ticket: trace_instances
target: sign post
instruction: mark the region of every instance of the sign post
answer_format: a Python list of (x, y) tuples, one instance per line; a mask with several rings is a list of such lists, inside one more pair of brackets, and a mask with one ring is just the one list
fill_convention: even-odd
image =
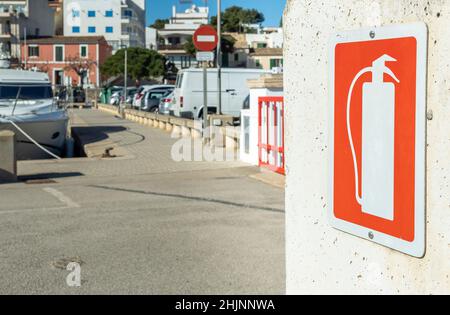
[(204, 92), (203, 103), (204, 103), (202, 112), (203, 114), (203, 121), (204, 127), (203, 136), (205, 143), (207, 140), (207, 136), (206, 132), (208, 125), (208, 75), (207, 71), (208, 67), (208, 62), (214, 61), (214, 53), (212, 53), (217, 46), (218, 42), (218, 36), (216, 31), (212, 26), (204, 25), (200, 27), (195, 31), (193, 41), (195, 46), (199, 52), (197, 54), (197, 60), (203, 62), (203, 80)]
[(330, 111), (333, 115), (330, 121), (330, 153), (329, 214), (332, 227), (391, 248), (415, 257), (423, 257), (425, 253), (425, 204), (426, 94), (427, 36), (426, 24), (421, 23), (359, 30), (337, 34), (332, 43), (330, 55)]

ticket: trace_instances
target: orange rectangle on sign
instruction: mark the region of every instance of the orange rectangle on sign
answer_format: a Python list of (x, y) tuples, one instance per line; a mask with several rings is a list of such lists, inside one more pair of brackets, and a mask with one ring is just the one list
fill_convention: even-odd
[(331, 138), (330, 175), (329, 190), (330, 207), (329, 212), (332, 225), (339, 229), (418, 257), (423, 256), (425, 249), (425, 157), (426, 47), (427, 30), (425, 24), (413, 24), (355, 31), (339, 34), (333, 41), (330, 61), (332, 78), (330, 100), (333, 115), (330, 128)]

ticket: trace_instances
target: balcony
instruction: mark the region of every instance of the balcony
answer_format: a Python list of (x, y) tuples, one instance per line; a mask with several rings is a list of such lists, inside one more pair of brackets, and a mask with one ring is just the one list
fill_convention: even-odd
[(0, 17), (10, 17), (14, 15), (18, 15), (22, 14), (26, 16), (28, 15), (28, 11), (27, 2), (25, 1), (14, 1), (17, 3), (11, 4), (0, 4)]
[(184, 46), (183, 44), (169, 45), (160, 44), (159, 46), (158, 44), (158, 50), (163, 51), (181, 51), (179, 50), (185, 51)]
[(11, 38), (11, 33), (5, 32), (4, 33), (0, 33), (0, 40), (10, 40)]

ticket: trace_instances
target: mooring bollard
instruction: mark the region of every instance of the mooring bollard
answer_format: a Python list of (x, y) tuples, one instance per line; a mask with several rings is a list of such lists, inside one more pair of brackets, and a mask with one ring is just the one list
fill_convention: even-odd
[(6, 129), (5, 131), (0, 131), (0, 182), (17, 182), (17, 162), (15, 149), (15, 133)]

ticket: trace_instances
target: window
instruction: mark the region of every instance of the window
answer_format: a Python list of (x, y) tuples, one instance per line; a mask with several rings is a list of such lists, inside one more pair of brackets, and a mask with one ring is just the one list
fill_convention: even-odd
[(267, 48), (267, 43), (258, 43), (257, 46), (257, 48)]
[(28, 57), (32, 58), (35, 57), (39, 57), (39, 47), (37, 46), (29, 46), (28, 49)]
[(73, 26), (72, 29), (72, 33), (80, 33), (80, 27), (78, 26)]
[(105, 32), (108, 33), (113, 33), (114, 31), (113, 27), (112, 26), (108, 26), (105, 28)]
[(105, 12), (105, 17), (113, 17), (113, 10), (108, 10), (106, 11)]
[(96, 17), (96, 11), (88, 11), (88, 17)]
[(75, 18), (79, 18), (80, 16), (80, 11), (76, 10), (72, 10), (72, 17)]
[(124, 12), (124, 16), (128, 18), (130, 18), (134, 15), (133, 14), (131, 10), (125, 10)]
[(59, 46), (61, 45), (54, 47), (54, 61), (61, 62), (65, 61), (64, 60), (64, 46)]
[(89, 26), (88, 29), (88, 33), (96, 33), (96, 27), (94, 26)]
[(151, 99), (154, 99), (159, 100), (163, 97), (165, 93), (163, 92), (151, 92), (150, 94), (149, 92), (149, 97), (147, 98)]
[(261, 67), (261, 63), (259, 59), (256, 59), (256, 67), (259, 68)]
[(88, 56), (88, 46), (86, 45), (81, 45), (80, 48), (80, 57), (83, 58), (87, 58)]
[(237, 53), (235, 53), (234, 57), (234, 61), (237, 62), (239, 61), (239, 54)]
[(272, 68), (277, 67), (281, 67), (283, 63), (282, 60), (283, 59), (270, 59), (270, 67)]
[[(19, 98), (21, 100), (26, 100), (47, 99), (52, 98), (53, 94), (52, 91), (51, 86), (21, 86)], [(5, 99), (16, 99), (17, 95), (19, 91), (19, 86), (15, 86), (11, 85), (3, 86), (0, 85), (0, 99), (4, 100)]]

